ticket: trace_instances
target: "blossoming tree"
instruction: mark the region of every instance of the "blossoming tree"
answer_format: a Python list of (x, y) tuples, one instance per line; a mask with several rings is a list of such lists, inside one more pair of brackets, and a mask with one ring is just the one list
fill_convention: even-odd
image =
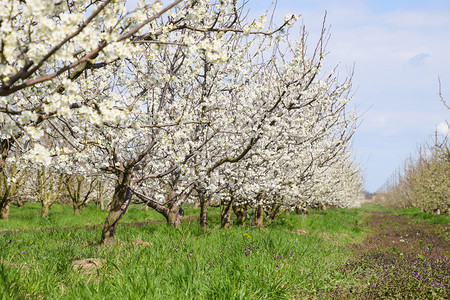
[[(175, 1), (163, 7), (159, 0), (153, 3), (139, 2), (134, 11), (127, 11), (122, 1), (27, 2), (2, 0), (1, 5), (2, 30), (0, 106), (2, 173), (10, 151), (20, 147), (24, 153), (23, 158), (45, 165), (53, 165), (59, 172), (86, 177), (101, 172), (115, 176), (115, 186), (108, 215), (102, 232), (101, 243), (112, 243), (119, 222), (135, 195), (166, 217), (168, 223), (176, 225), (179, 220), (182, 203), (200, 197), (202, 205), (202, 225), (206, 227), (206, 212), (209, 201), (219, 201), (223, 206), (223, 225), (228, 227), (232, 204), (253, 205), (259, 214), (257, 226), (261, 226), (262, 208), (275, 205), (289, 207), (297, 205), (298, 198), (318, 199), (331, 191), (324, 186), (340, 179), (350, 192), (357, 192), (356, 179), (345, 175), (351, 167), (348, 163), (347, 147), (354, 128), (354, 118), (346, 113), (350, 82), (338, 83), (334, 74), (320, 75), (326, 40), (324, 32), (314, 52), (308, 57), (305, 36), (297, 43), (290, 43), (287, 28), (295, 22), (296, 16), (288, 16), (279, 28), (265, 28), (265, 16), (248, 24), (242, 19), (243, 9), (233, 0), (209, 1)], [(44, 143), (49, 138), (55, 142)]]
[[(1, 0), (0, 5), (1, 34), (0, 49), (0, 121), (2, 125), (0, 131), (0, 172), (4, 171), (8, 156), (14, 147), (29, 150), (29, 158), (44, 164), (50, 164), (52, 156), (68, 153), (67, 149), (49, 149), (42, 146), (39, 142), (48, 126), (56, 127), (42, 122), (64, 123), (64, 117), (74, 117), (74, 108), (90, 107), (91, 103), (81, 102), (80, 92), (78, 82), (84, 80), (87, 71), (99, 70), (111, 63), (130, 54), (133, 48), (130, 42), (139, 32), (145, 32), (155, 38), (166, 31), (172, 29), (173, 19), (155, 22), (163, 17), (167, 12), (176, 7), (180, 10), (195, 10), (203, 4), (189, 1), (176, 0), (163, 6), (160, 0), (149, 3), (141, 2), (134, 11), (126, 11), (126, 1), (88, 1), (39, 1)], [(113, 108), (108, 106), (108, 101), (97, 116), (108, 115)], [(90, 108), (77, 110), (75, 117), (91, 113)], [(70, 149), (80, 152), (78, 146), (72, 142)], [(2, 201), (2, 208), (10, 200)]]

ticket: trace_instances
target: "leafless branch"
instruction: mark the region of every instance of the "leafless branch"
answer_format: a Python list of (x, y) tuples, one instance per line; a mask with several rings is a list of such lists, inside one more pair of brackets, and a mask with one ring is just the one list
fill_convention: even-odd
[(447, 109), (450, 109), (450, 107), (445, 100), (442, 94), (441, 83), (439, 76), (438, 78), (439, 86), (439, 90), (438, 94), (440, 98), (441, 101)]

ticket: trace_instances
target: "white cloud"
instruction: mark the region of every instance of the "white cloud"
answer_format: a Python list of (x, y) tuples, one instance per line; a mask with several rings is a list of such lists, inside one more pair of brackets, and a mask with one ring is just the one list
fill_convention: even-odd
[(436, 128), (438, 132), (439, 133), (445, 135), (446, 135), (450, 134), (450, 127), (448, 123), (444, 121), (444, 122), (439, 123)]

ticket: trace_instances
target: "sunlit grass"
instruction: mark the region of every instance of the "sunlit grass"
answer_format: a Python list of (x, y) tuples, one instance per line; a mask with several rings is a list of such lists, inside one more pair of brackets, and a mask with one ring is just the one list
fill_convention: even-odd
[[(183, 223), (179, 231), (163, 223), (138, 227), (119, 226), (117, 236), (121, 242), (111, 247), (100, 247), (94, 241), (98, 241), (101, 227), (92, 230), (80, 229), (44, 231), (29, 231), (21, 233), (9, 232), (0, 237), (0, 256), (2, 261), (0, 271), (0, 292), (9, 298), (38, 297), (53, 299), (101, 299), (109, 297), (131, 299), (287, 299), (298, 295), (313, 295), (321, 291), (336, 288), (340, 283), (352, 281), (336, 268), (352, 255), (346, 244), (357, 241), (365, 236), (365, 215), (358, 210), (313, 211), (307, 216), (283, 216), (263, 229), (233, 226), (231, 230), (220, 230), (218, 216), (209, 219), (210, 229), (205, 235), (196, 220), (189, 223)], [(104, 261), (104, 266), (89, 276), (73, 269), (72, 262), (87, 258), (98, 258)], [(82, 214), (87, 219), (95, 217), (96, 210), (86, 210)], [(148, 247), (133, 242), (137, 239), (152, 243)]]
[(409, 209), (404, 209), (395, 211), (396, 213), (405, 215), (412, 218), (429, 222), (433, 224), (445, 224), (450, 225), (450, 215), (446, 214), (440, 214), (440, 215), (423, 212), (418, 208), (407, 208)]
[[(90, 203), (87, 207), (83, 208), (80, 215), (73, 215), (73, 207), (66, 205), (55, 204), (51, 206), (49, 215), (43, 219), (40, 215), (41, 207), (40, 203), (27, 203), (21, 208), (12, 205), (9, 221), (0, 220), (0, 230), (5, 229), (27, 229), (44, 228), (65, 227), (92, 226), (98, 224), (103, 224), (108, 214), (108, 210), (102, 210), (94, 203)], [(161, 220), (165, 219), (159, 214), (151, 209), (147, 212), (143, 209), (144, 205), (131, 205), (127, 214), (123, 217), (122, 222), (133, 222), (140, 221)]]

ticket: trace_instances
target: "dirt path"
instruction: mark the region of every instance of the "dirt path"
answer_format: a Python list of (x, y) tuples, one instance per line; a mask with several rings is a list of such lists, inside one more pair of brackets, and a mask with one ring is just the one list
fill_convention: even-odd
[(343, 287), (331, 294), (332, 298), (375, 299), (450, 299), (450, 225), (435, 225), (411, 219), (405, 216), (384, 212), (372, 212), (369, 224), (372, 233), (362, 244), (354, 245), (355, 251), (355, 257), (349, 261), (342, 267), (342, 271), (360, 283), (352, 287)]

